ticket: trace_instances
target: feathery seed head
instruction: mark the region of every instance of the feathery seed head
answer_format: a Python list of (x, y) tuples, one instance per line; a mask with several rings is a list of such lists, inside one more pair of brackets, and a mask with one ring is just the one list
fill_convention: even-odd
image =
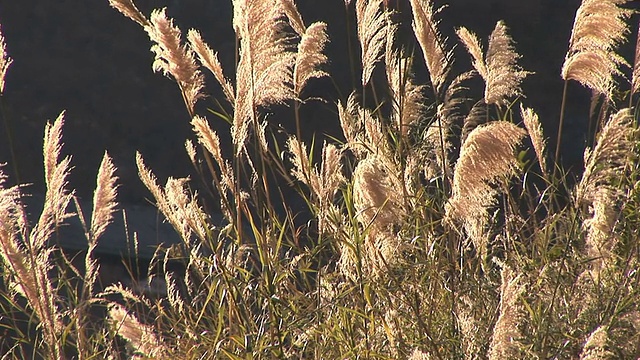
[(135, 5), (132, 0), (109, 0), (110, 6), (114, 8), (127, 17), (144, 27), (145, 26), (149, 25), (149, 21), (147, 19), (138, 9)]
[(495, 204), (499, 189), (503, 188), (509, 178), (517, 173), (518, 164), (515, 152), (525, 134), (524, 130), (513, 124), (503, 121), (495, 121), (478, 127), (471, 132), (462, 146), (459, 158), (454, 170), (452, 195), (445, 207), (446, 213), (445, 218), (449, 221), (456, 220), (461, 221), (474, 244), (479, 251), (483, 254), (485, 245), (484, 226), (488, 220), (487, 210)]
[(615, 52), (616, 47), (626, 40), (629, 29), (626, 19), (630, 17), (634, 11), (620, 7), (630, 0), (583, 0), (577, 11), (568, 49), (562, 69), (561, 75), (564, 80), (575, 80), (583, 85), (604, 95), (611, 99), (614, 82), (614, 76), (620, 75), (619, 65), (627, 65), (625, 60)]
[(221, 87), (229, 103), (233, 105), (235, 104), (235, 96), (234, 89), (230, 82), (224, 75), (222, 67), (218, 58), (218, 54), (216, 53), (206, 44), (197, 30), (192, 29), (188, 32), (187, 37), (193, 51), (197, 54), (200, 61), (206, 68), (210, 70)]
[(609, 350), (609, 336), (606, 326), (600, 326), (595, 330), (593, 331), (587, 339), (580, 357), (580, 360), (611, 360), (616, 358), (616, 354)]
[(537, 114), (530, 108), (524, 108), (521, 103), (520, 109), (524, 124), (530, 137), (542, 172), (546, 175), (547, 166), (546, 161), (546, 157), (547, 147), (546, 140), (543, 135), (542, 127)]
[(485, 82), (484, 102), (488, 104), (504, 105), (508, 97), (510, 97), (522, 95), (520, 84), (529, 73), (523, 70), (516, 62), (521, 56), (515, 51), (512, 38), (506, 32), (507, 28), (503, 22), (499, 21), (496, 25), (489, 38), (489, 42), (486, 56), (483, 57), (483, 52), (482, 47), (476, 35), (463, 27), (456, 30), (458, 36), (467, 49), (472, 58), (472, 62), (473, 66)]
[(411, 0), (411, 4), (413, 16), (413, 29), (422, 50), (426, 65), (429, 71), (431, 82), (433, 84), (436, 94), (440, 93), (448, 72), (453, 61), (453, 55), (451, 50), (447, 50), (446, 41), (448, 39), (442, 37), (438, 29), (439, 21), (435, 19), (435, 14), (439, 13), (443, 7), (434, 10), (433, 0)]
[(153, 64), (153, 70), (157, 72), (162, 71), (165, 76), (171, 75), (177, 82), (183, 95), (184, 101), (190, 113), (193, 114), (195, 105), (198, 99), (202, 98), (204, 95), (201, 91), (204, 86), (204, 81), (203, 76), (196, 63), (194, 52), (188, 47), (182, 43), (180, 29), (173, 24), (173, 20), (169, 19), (166, 14), (166, 8), (153, 11), (150, 17), (150, 24), (145, 26), (145, 28), (151, 40), (156, 43), (151, 48), (155, 55), (155, 60)]
[(91, 241), (97, 241), (104, 232), (109, 224), (113, 221), (113, 215), (117, 206), (116, 198), (118, 185), (116, 184), (118, 177), (114, 175), (116, 169), (110, 156), (105, 152), (98, 171), (97, 180), (97, 185), (94, 193), (92, 214), (91, 221)]
[(392, 170), (385, 167), (385, 163), (380, 157), (373, 155), (369, 155), (358, 163), (353, 175), (353, 191), (354, 205), (359, 215), (359, 219), (361, 224), (366, 227), (371, 226), (380, 229), (386, 229), (399, 221), (401, 214), (401, 199), (399, 198), (397, 182), (393, 177)]
[(518, 304), (520, 295), (525, 292), (525, 288), (520, 281), (520, 275), (516, 275), (514, 270), (504, 264), (501, 272), (502, 282), (500, 292), (500, 313), (493, 330), (493, 334), (489, 352), (489, 359), (494, 360), (520, 358), (518, 340), (521, 336), (518, 325), (522, 321), (524, 308)]
[(323, 51), (329, 39), (326, 32), (326, 24), (321, 22), (315, 22), (308, 27), (301, 35), (301, 39), (298, 48), (293, 74), (294, 95), (299, 98), (304, 87), (311, 78), (319, 78), (330, 75), (319, 67), (327, 63), (328, 59)]
[(382, 0), (356, 0), (357, 34), (362, 50), (361, 60), (363, 69), (361, 78), (363, 87), (368, 84), (376, 64), (380, 61), (385, 45), (387, 35), (388, 27), (387, 21), (385, 21), (385, 13), (382, 4)]

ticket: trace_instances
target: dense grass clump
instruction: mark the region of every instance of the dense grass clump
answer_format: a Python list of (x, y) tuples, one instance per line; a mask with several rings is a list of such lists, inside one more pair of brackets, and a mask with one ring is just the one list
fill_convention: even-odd
[[(156, 270), (146, 287), (116, 284), (95, 285), (100, 270), (92, 252), (116, 210), (117, 179), (114, 164), (106, 153), (98, 174), (91, 219), (85, 219), (78, 203), (74, 214), (68, 209), (75, 196), (66, 181), (71, 159), (61, 157), (63, 114), (45, 129), (44, 151), (47, 192), (44, 208), (37, 224), (27, 224), (21, 186), (10, 187), (0, 168), (0, 251), (3, 273), (0, 323), (8, 330), (0, 346), (9, 358), (269, 358), (517, 359), (534, 358), (625, 359), (640, 357), (640, 242), (640, 199), (636, 97), (640, 87), (639, 45), (630, 80), (623, 71), (628, 63), (615, 51), (629, 37), (632, 12), (625, 8), (627, 0), (584, 0), (578, 10), (561, 75), (565, 82), (576, 81), (592, 91), (593, 122), (598, 124), (597, 135), (585, 152), (581, 177), (570, 182), (559, 162), (565, 102), (559, 110), (557, 147), (553, 152), (535, 110), (528, 107), (520, 83), (532, 74), (520, 66), (517, 46), (504, 22), (498, 22), (486, 42), (465, 27), (456, 30), (457, 39), (447, 39), (440, 33), (439, 11), (430, 0), (411, 0), (414, 39), (398, 39), (398, 24), (384, 0), (347, 0), (345, 10), (356, 14), (355, 36), (360, 47), (358, 86), (336, 104), (342, 139), (316, 137), (313, 144), (302, 138), (304, 87), (317, 78), (327, 77), (325, 46), (329, 40), (324, 22), (305, 23), (293, 0), (233, 1), (238, 62), (232, 76), (195, 29), (184, 35), (161, 8), (146, 16), (129, 0), (110, 0), (110, 4), (148, 33), (155, 56), (153, 68), (178, 83), (195, 135), (185, 143), (198, 184), (187, 178), (170, 178), (160, 185), (140, 153), (136, 157), (140, 178), (153, 196), (157, 207), (183, 240), (180, 245), (158, 249), (150, 267)], [(85, 228), (88, 246), (81, 264), (46, 242), (69, 216), (79, 216)], [(196, 112), (196, 104), (205, 98), (204, 69), (211, 72), (225, 96), (213, 120)], [(285, 137), (266, 120), (265, 108), (288, 105), (296, 126)], [(457, 42), (468, 51), (472, 66), (466, 73), (453, 73), (453, 45)], [(209, 124), (213, 121), (227, 121), (233, 151), (222, 149), (220, 137)], [(300, 223), (300, 209), (291, 204), (289, 187), (295, 189), (304, 200), (309, 221)], [(472, 78), (482, 79), (482, 98), (472, 98), (468, 87)], [(413, 74), (416, 67), (427, 67), (429, 83), (419, 84)], [(2, 42), (1, 80), (10, 63)], [(182, 262), (184, 272), (167, 271), (169, 262)], [(213, 222), (210, 210), (224, 214), (224, 224)], [(161, 291), (149, 291), (152, 280), (165, 286)], [(406, 50), (415, 46), (422, 54)]]

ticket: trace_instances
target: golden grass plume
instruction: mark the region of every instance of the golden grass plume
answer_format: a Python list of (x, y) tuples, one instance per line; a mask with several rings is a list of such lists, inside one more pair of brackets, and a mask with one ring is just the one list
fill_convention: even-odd
[(284, 104), (286, 100), (294, 99), (293, 90), (291, 86), (293, 74), (292, 68), (295, 61), (295, 53), (290, 50), (290, 35), (285, 30), (287, 24), (281, 2), (277, 0), (258, 1), (234, 0), (234, 27), (240, 40), (240, 58), (236, 75), (236, 98), (232, 136), (238, 155), (243, 149), (249, 133), (250, 123), (257, 124), (255, 111), (258, 107), (276, 104)]
[(382, 0), (356, 0), (357, 34), (362, 50), (361, 60), (363, 69), (362, 71), (361, 82), (363, 86), (368, 84), (376, 64), (380, 61), (384, 50), (387, 30), (387, 23), (383, 6)]
[(410, 68), (412, 63), (410, 60), (401, 57), (400, 53), (392, 48), (388, 40), (385, 58), (387, 80), (392, 97), (392, 108), (391, 119), (397, 130), (405, 138), (413, 125), (423, 116), (425, 109), (425, 98), (423, 94), (424, 86), (420, 86), (415, 84)]
[(582, 360), (607, 360), (616, 358), (616, 354), (609, 350), (609, 336), (606, 326), (600, 326), (590, 334), (583, 348), (580, 358)]
[(235, 104), (235, 91), (229, 80), (224, 75), (223, 70), (217, 54), (206, 44), (197, 30), (192, 29), (187, 33), (187, 38), (194, 52), (197, 54), (200, 61), (205, 67), (211, 71), (217, 81), (220, 85), (226, 98), (231, 105)]
[(310, 79), (324, 77), (329, 75), (326, 71), (322, 70), (321, 66), (327, 63), (328, 59), (323, 51), (329, 39), (326, 32), (326, 24), (321, 22), (315, 22), (305, 29), (301, 36), (293, 72), (293, 79), (294, 93), (297, 98), (300, 98), (302, 90)]
[(136, 22), (140, 25), (144, 27), (149, 25), (149, 21), (138, 9), (135, 5), (132, 0), (109, 0), (110, 5), (124, 15), (130, 19)]
[(634, 11), (620, 7), (628, 2), (627, 0), (583, 0), (576, 13), (568, 50), (562, 68), (561, 75), (564, 80), (574, 80), (589, 88), (602, 94), (611, 99), (615, 81), (614, 76), (621, 74), (618, 66), (627, 64), (625, 60), (615, 52), (616, 47), (626, 40), (629, 29), (626, 21)]
[(164, 341), (160, 335), (150, 326), (142, 323), (129, 311), (121, 305), (116, 303), (111, 303), (108, 312), (108, 316), (112, 327), (116, 333), (131, 344), (135, 352), (142, 354), (146, 357), (151, 358), (164, 358), (168, 354), (164, 346)]
[(503, 121), (495, 121), (478, 127), (471, 132), (462, 146), (459, 158), (454, 170), (452, 196), (446, 204), (446, 219), (461, 221), (475, 246), (482, 254), (485, 248), (485, 243), (482, 229), (486, 220), (488, 209), (496, 203), (496, 197), (509, 178), (517, 173), (518, 164), (515, 152), (522, 139), (526, 134), (524, 130), (511, 123)]
[(526, 108), (520, 105), (520, 113), (532, 143), (538, 161), (543, 174), (543, 175), (547, 176), (547, 163), (546, 159), (547, 153), (547, 143), (545, 137), (544, 139), (543, 130), (538, 115), (530, 108)]
[(150, 25), (144, 27), (150, 38), (155, 44), (151, 49), (155, 55), (153, 66), (154, 72), (162, 71), (165, 76), (171, 75), (177, 82), (181, 90), (185, 104), (189, 110), (190, 114), (194, 114), (194, 108), (197, 100), (203, 97), (204, 78), (195, 61), (195, 54), (187, 45), (182, 43), (182, 35), (180, 30), (166, 14), (166, 8), (154, 10), (151, 14), (150, 19)]
[(576, 198), (579, 203), (583, 201), (588, 201), (598, 186), (610, 184), (621, 176), (632, 159), (636, 156), (634, 152), (635, 137), (637, 132), (634, 126), (633, 117), (629, 108), (619, 110), (616, 114), (614, 114), (610, 117), (609, 121), (605, 124), (597, 138), (596, 144), (593, 150), (586, 149), (584, 155), (585, 170), (579, 183), (576, 189)]
[(448, 72), (452, 63), (452, 50), (447, 50), (446, 41), (447, 39), (442, 36), (438, 29), (439, 21), (435, 19), (435, 15), (440, 12), (443, 8), (434, 9), (434, 3), (430, 0), (411, 0), (411, 4), (413, 17), (413, 29), (422, 50), (426, 65), (429, 71), (431, 82), (434, 88), (435, 93), (439, 95)]
[(481, 45), (475, 34), (463, 27), (457, 30), (457, 34), (467, 49), (473, 60), (472, 63), (477, 72), (479, 73), (485, 82), (484, 102), (488, 104), (504, 105), (508, 98), (522, 95), (520, 84), (530, 72), (524, 71), (517, 63), (521, 56), (515, 50), (512, 38), (507, 33), (507, 28), (503, 21), (498, 21), (489, 38), (488, 48), (485, 56), (483, 58)]
[(500, 292), (500, 310), (499, 315), (493, 330), (493, 334), (489, 350), (488, 358), (491, 360), (510, 359), (515, 359), (520, 357), (519, 352), (520, 348), (518, 339), (522, 336), (518, 328), (518, 326), (523, 316), (524, 308), (518, 304), (520, 295), (525, 291), (525, 287), (521, 284), (519, 275), (507, 265), (503, 265), (501, 273), (502, 282)]

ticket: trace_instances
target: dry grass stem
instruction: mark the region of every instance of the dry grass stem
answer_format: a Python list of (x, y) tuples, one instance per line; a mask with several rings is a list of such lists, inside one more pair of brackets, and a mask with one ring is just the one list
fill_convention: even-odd
[(411, 4), (413, 16), (413, 28), (423, 53), (426, 65), (429, 71), (431, 82), (434, 88), (435, 94), (440, 94), (443, 85), (452, 62), (452, 52), (447, 50), (446, 41), (447, 39), (443, 37), (438, 29), (439, 21), (435, 19), (435, 15), (440, 12), (442, 8), (434, 9), (434, 3), (430, 0), (411, 0)]
[(226, 97), (230, 104), (235, 104), (235, 94), (234, 89), (230, 82), (224, 75), (221, 63), (218, 58), (218, 54), (215, 52), (206, 44), (197, 30), (192, 29), (187, 33), (187, 38), (194, 52), (197, 54), (200, 61), (205, 67), (211, 71), (217, 81), (220, 85)]
[(361, 79), (363, 87), (368, 84), (374, 69), (376, 65), (381, 59), (385, 46), (387, 27), (387, 23), (385, 20), (385, 14), (382, 4), (382, 0), (356, 0), (357, 34), (362, 50), (362, 54), (361, 58), (362, 64), (362, 75)]
[(185, 104), (189, 110), (190, 114), (194, 114), (194, 108), (197, 101), (205, 95), (201, 92), (204, 86), (204, 78), (197, 65), (195, 59), (195, 54), (188, 46), (182, 43), (182, 35), (180, 29), (172, 23), (174, 21), (166, 17), (166, 8), (152, 11), (150, 18), (150, 25), (144, 27), (150, 38), (155, 44), (151, 49), (155, 55), (155, 60), (153, 64), (154, 72), (162, 71), (165, 76), (171, 75), (177, 82), (181, 90)]
[(323, 52), (326, 45), (329, 40), (326, 31), (326, 24), (321, 22), (317, 22), (310, 25), (301, 35), (301, 39), (299, 44), (294, 68), (293, 77), (294, 93), (297, 98), (300, 98), (303, 89), (309, 80), (313, 78), (320, 78), (330, 75), (320, 67), (328, 62), (328, 58)]
[(613, 87), (615, 83), (614, 76), (621, 75), (618, 65), (627, 65), (626, 61), (614, 51), (625, 40), (629, 30), (626, 21), (634, 11), (620, 7), (628, 2), (628, 0), (583, 0), (576, 14), (569, 45), (561, 73), (564, 80), (575, 80), (583, 85), (604, 95), (611, 99)]
[(524, 108), (521, 104), (520, 110), (523, 121), (531, 140), (543, 175), (547, 176), (547, 164), (546, 160), (547, 150), (547, 143), (544, 137), (541, 123), (540, 123), (538, 115), (530, 108)]

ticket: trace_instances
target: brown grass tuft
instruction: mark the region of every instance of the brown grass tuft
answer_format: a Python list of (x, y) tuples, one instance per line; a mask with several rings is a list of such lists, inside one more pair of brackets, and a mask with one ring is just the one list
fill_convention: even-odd
[(615, 83), (614, 76), (621, 75), (618, 65), (627, 65), (626, 61), (615, 52), (616, 47), (626, 40), (629, 29), (626, 21), (634, 11), (619, 6), (626, 4), (629, 0), (583, 0), (577, 11), (568, 49), (562, 69), (561, 75), (564, 80), (576, 80), (583, 85), (604, 95), (611, 99), (613, 87)]

